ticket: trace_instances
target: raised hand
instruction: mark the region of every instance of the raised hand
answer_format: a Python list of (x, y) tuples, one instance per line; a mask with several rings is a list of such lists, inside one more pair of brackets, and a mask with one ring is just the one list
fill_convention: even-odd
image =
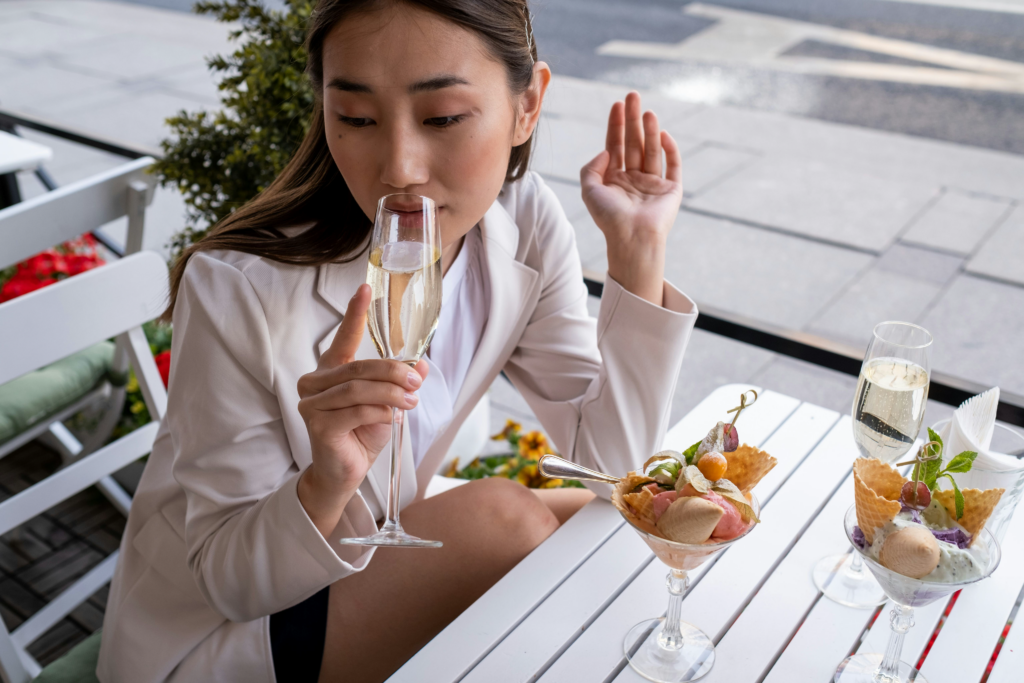
[[(631, 91), (624, 102), (616, 102), (610, 111), (605, 149), (581, 169), (582, 196), (589, 212), (605, 236), (608, 250), (609, 275), (629, 291), (658, 305), (662, 303), (665, 245), (668, 234), (676, 218), (682, 198), (680, 149), (669, 133), (660, 129), (656, 115), (649, 111), (641, 115), (640, 95)], [(662, 157), (664, 151), (664, 178)]]
[(421, 360), (414, 369), (403, 363), (391, 360), (354, 360), (366, 327), (366, 316), (371, 297), (370, 286), (363, 284), (350, 301), (345, 316), (329, 348), (322, 354), (316, 370), (301, 377), (297, 385), (300, 397), (298, 409), (306, 424), (311, 446), (313, 463), (304, 473), (299, 483), (299, 498), (311, 519), (325, 537), (334, 529), (346, 504), (391, 437), (392, 407), (409, 410), (419, 402), (414, 393), (421, 385), (427, 374), (427, 363)]

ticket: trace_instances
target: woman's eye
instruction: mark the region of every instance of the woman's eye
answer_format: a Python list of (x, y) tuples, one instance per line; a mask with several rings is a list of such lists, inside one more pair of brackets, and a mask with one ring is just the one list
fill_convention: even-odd
[(445, 128), (460, 122), (464, 117), (464, 115), (456, 115), (454, 116), (448, 116), (434, 117), (426, 119), (424, 123), (427, 125), (440, 128)]
[(374, 122), (370, 118), (356, 118), (339, 115), (337, 120), (347, 125), (356, 128), (366, 127)]

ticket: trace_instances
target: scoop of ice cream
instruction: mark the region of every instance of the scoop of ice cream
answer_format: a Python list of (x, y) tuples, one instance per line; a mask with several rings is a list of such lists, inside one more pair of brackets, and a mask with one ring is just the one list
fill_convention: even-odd
[(730, 540), (740, 535), (748, 529), (749, 524), (744, 521), (738, 509), (714, 491), (710, 491), (702, 497), (721, 507), (725, 512), (713, 531), (712, 536), (715, 540)]
[(679, 543), (698, 544), (708, 541), (725, 512), (723, 508), (701, 496), (679, 497), (670, 504), (657, 522), (656, 527), (668, 539)]
[(676, 500), (678, 495), (676, 491), (668, 491), (656, 494), (652, 500), (652, 513), (656, 523), (672, 503)]
[(920, 525), (911, 525), (888, 535), (879, 553), (879, 560), (882, 565), (895, 572), (915, 579), (919, 579), (931, 573), (939, 565), (940, 555), (938, 543), (931, 531)]

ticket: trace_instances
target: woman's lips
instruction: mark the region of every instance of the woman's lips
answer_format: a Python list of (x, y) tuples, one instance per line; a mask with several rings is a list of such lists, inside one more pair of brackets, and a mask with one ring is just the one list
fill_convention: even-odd
[[(423, 206), (389, 206), (388, 210), (394, 213), (411, 215), (412, 214), (418, 214), (423, 212)], [(439, 212), (446, 208), (443, 206), (438, 206), (436, 210)]]

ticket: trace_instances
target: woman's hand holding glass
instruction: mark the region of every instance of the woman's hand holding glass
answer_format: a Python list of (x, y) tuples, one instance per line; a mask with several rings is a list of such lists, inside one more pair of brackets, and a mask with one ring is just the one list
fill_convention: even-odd
[(678, 215), (682, 198), (681, 159), (678, 145), (668, 132), (661, 130), (654, 112), (641, 113), (640, 95), (632, 91), (623, 102), (615, 102), (609, 116), (606, 149), (580, 170), (583, 199), (592, 217), (605, 236), (608, 250), (608, 274), (627, 290), (657, 305), (662, 304), (666, 239)]
[(301, 377), (298, 383), (300, 413), (305, 421), (310, 440), (313, 463), (303, 474), (298, 484), (299, 500), (315, 525), (326, 538), (336, 526), (346, 505), (391, 437), (392, 408), (411, 409), (419, 402), (415, 392), (427, 376), (427, 363), (421, 360), (414, 368), (400, 361), (375, 359), (354, 360), (366, 327), (366, 318), (371, 299), (370, 286), (363, 284), (350, 301), (345, 316), (329, 349), (322, 354), (316, 370)]

